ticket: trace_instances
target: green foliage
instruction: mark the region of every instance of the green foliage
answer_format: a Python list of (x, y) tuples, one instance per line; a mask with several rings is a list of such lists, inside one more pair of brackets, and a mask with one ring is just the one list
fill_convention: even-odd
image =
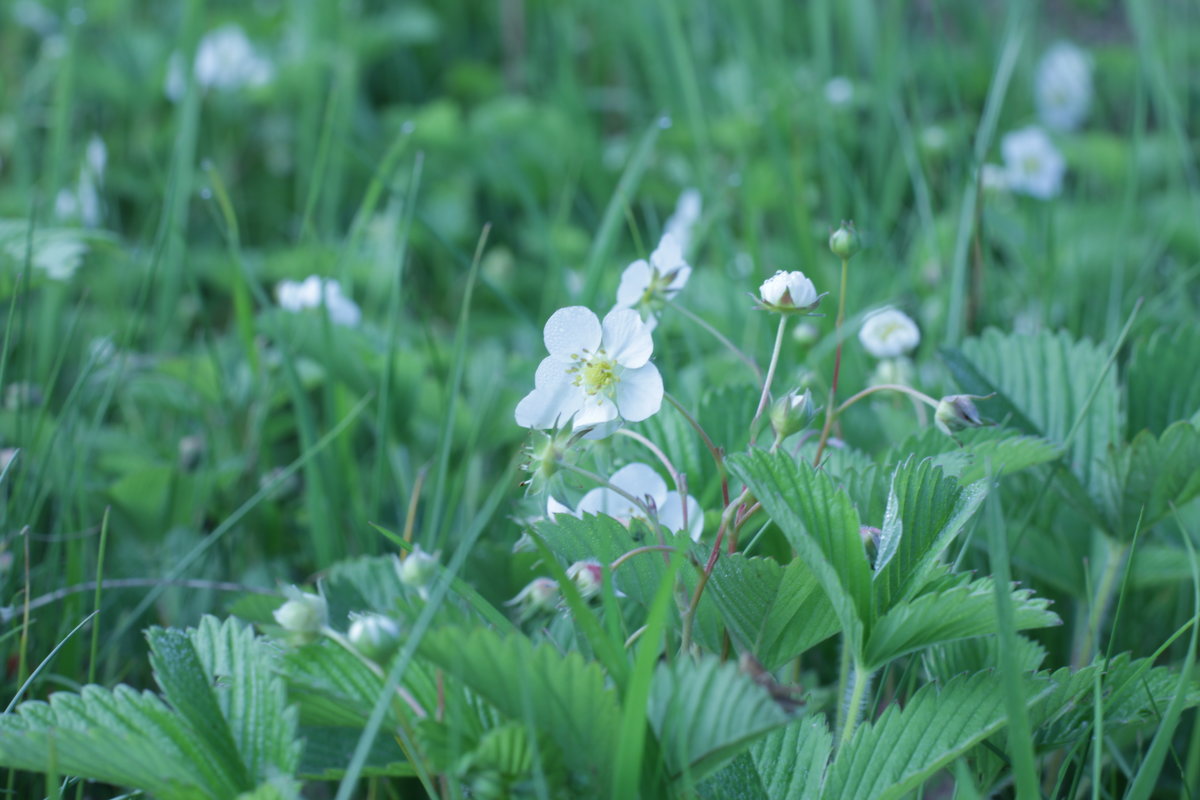
[(149, 633), (154, 671), (165, 698), (120, 687), (112, 691), (89, 685), (80, 694), (56, 693), (47, 704), (36, 700), (19, 706), (16, 714), (0, 717), (0, 762), (13, 767), (60, 772), (142, 789), (169, 800), (230, 797), (257, 789), (263, 781), (276, 781), (276, 789), (294, 796), (296, 785), (279, 779), (296, 774), (302, 747), (296, 736), (296, 711), (286, 703), (283, 680), (275, 673), (274, 657), (268, 645), (234, 620), (220, 622), (207, 616), (197, 629), (186, 632), (153, 628)]
[(660, 664), (651, 689), (647, 717), (658, 738), (671, 778), (683, 777), (691, 781), (702, 780), (762, 735), (787, 723), (789, 717), (764, 690), (730, 663), (721, 663), (716, 656), (707, 656), (697, 662), (681, 659), (669, 665)]

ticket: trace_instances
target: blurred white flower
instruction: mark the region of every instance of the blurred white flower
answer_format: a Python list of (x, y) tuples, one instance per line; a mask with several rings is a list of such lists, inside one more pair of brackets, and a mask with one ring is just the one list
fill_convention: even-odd
[[(198, 44), (193, 67), (194, 76), (200, 87), (222, 90), (230, 90), (246, 87), (262, 87), (273, 79), (274, 68), (271, 62), (257, 53), (253, 45), (242, 29), (236, 25), (227, 25), (208, 33)], [(177, 53), (172, 55), (168, 68), (165, 90), (169, 99), (176, 102), (181, 99), (186, 88), (186, 77), (181, 56)]]
[(649, 360), (654, 348), (650, 330), (633, 309), (616, 308), (608, 313), (602, 323), (593, 312), (581, 305), (557, 310), (545, 324), (544, 342), (550, 355), (540, 363), (535, 375), (535, 388), (516, 406), (515, 419), (518, 425), (538, 429), (551, 429), (572, 420), (575, 428), (597, 426), (590, 436), (594, 438), (610, 434), (623, 420), (638, 422), (659, 411), (663, 396), (662, 379), (657, 369)]
[(285, 280), (280, 282), (275, 289), (280, 308), (294, 312), (325, 306), (333, 323), (353, 327), (361, 321), (361, 311), (355, 303), (343, 294), (338, 281), (313, 275), (300, 282)]
[(1001, 150), (1004, 161), (1007, 187), (1012, 191), (1043, 199), (1049, 199), (1060, 193), (1065, 166), (1065, 160), (1043, 129), (1034, 126), (1007, 133), (1002, 139)]
[(640, 259), (630, 264), (623, 273), (617, 292), (616, 308), (634, 308), (651, 331), (656, 327), (658, 314), (666, 303), (683, 289), (690, 277), (692, 269), (685, 261), (679, 243), (672, 234), (666, 233), (648, 260)]
[(1070, 131), (1078, 128), (1088, 113), (1092, 96), (1092, 60), (1085, 51), (1068, 42), (1062, 41), (1051, 46), (1043, 56), (1037, 67), (1034, 90), (1038, 115), (1044, 125), (1055, 131)]
[(854, 95), (854, 86), (850, 79), (844, 76), (835, 76), (824, 85), (824, 94), (827, 101), (830, 105), (837, 107), (847, 106), (852, 102)]
[(910, 353), (920, 342), (920, 332), (915, 322), (900, 310), (888, 307), (873, 312), (866, 317), (859, 332), (859, 338), (865, 350), (877, 359), (894, 358)]
[(77, 183), (73, 189), (65, 188), (59, 191), (55, 199), (55, 215), (61, 220), (68, 221), (77, 220), (87, 227), (97, 227), (101, 220), (101, 203), (99, 189), (103, 182), (107, 158), (107, 149), (102, 139), (94, 134), (87, 144)]
[[(687, 532), (694, 541), (699, 541), (704, 525), (703, 512), (697, 500), (690, 495), (685, 497), (675, 490), (668, 490), (665, 480), (653, 469), (644, 463), (634, 462), (623, 467), (613, 474), (609, 480), (612, 485), (640, 500), (649, 498), (657, 512), (659, 523), (672, 532)], [(584, 514), (605, 514), (626, 524), (632, 519), (645, 519), (644, 511), (621, 494), (608, 487), (598, 487), (585, 494), (574, 511), (552, 498), (548, 502), (548, 515), (565, 513), (580, 517)]]
[(773, 310), (806, 310), (815, 306), (820, 300), (813, 283), (800, 271), (787, 272), (780, 270), (760, 285), (760, 298), (763, 305)]
[(680, 195), (673, 213), (666, 221), (664, 229), (664, 240), (668, 235), (673, 237), (678, 244), (680, 250), (684, 253), (688, 252), (691, 242), (693, 228), (701, 216), (702, 204), (702, 198), (699, 191), (694, 188), (687, 188)]

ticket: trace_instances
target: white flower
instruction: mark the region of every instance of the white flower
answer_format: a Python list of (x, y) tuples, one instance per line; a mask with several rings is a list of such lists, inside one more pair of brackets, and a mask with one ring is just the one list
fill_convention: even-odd
[(825, 98), (830, 105), (837, 107), (842, 107), (851, 103), (854, 95), (854, 86), (850, 79), (844, 76), (835, 76), (828, 81), (824, 87)]
[[(259, 87), (268, 84), (273, 78), (273, 67), (270, 61), (258, 55), (249, 39), (241, 28), (235, 25), (227, 25), (210, 32), (198, 44), (192, 71), (200, 87), (222, 90), (231, 90), (246, 86)], [(183, 61), (177, 52), (172, 55), (168, 68), (165, 90), (168, 98), (176, 102), (181, 99), (186, 88)]]
[(623, 420), (635, 422), (648, 418), (659, 410), (663, 396), (662, 379), (657, 369), (649, 360), (653, 350), (653, 341), (648, 327), (632, 309), (614, 308), (601, 323), (594, 313), (581, 305), (559, 309), (551, 316), (544, 329), (544, 341), (549, 354), (540, 364), (535, 375), (535, 389), (516, 406), (515, 419), (519, 426), (547, 430), (573, 420), (575, 428), (598, 426), (591, 436), (607, 435)]
[(817, 293), (814, 284), (800, 271), (777, 271), (773, 276), (762, 283), (760, 287), (760, 297), (763, 305), (776, 309), (806, 309), (816, 305), (820, 298)]
[(618, 288), (616, 308), (635, 308), (651, 332), (657, 325), (657, 313), (661, 311), (664, 304), (682, 290), (690, 277), (692, 269), (684, 259), (680, 245), (672, 234), (666, 233), (650, 257), (649, 262), (643, 259), (634, 262), (627, 267), (623, 274)]
[(355, 327), (361, 319), (361, 312), (357, 305), (343, 294), (338, 281), (313, 275), (301, 282), (286, 280), (279, 283), (276, 292), (280, 307), (289, 311), (296, 312), (324, 305), (328, 311), (331, 321), (340, 325)]
[[(666, 528), (674, 532), (686, 531), (694, 541), (698, 541), (703, 533), (703, 512), (697, 500), (689, 495), (684, 497), (674, 490), (668, 491), (666, 482), (654, 469), (640, 462), (634, 462), (623, 467), (611, 476), (609, 483), (639, 500), (649, 497), (657, 513), (659, 522)], [(580, 501), (574, 512), (551, 497), (548, 502), (549, 515), (565, 513), (581, 516), (585, 514), (605, 514), (626, 524), (633, 518), (644, 519), (646, 513), (622, 494), (605, 486), (588, 491)]]
[(910, 353), (920, 342), (920, 332), (914, 321), (898, 309), (888, 307), (872, 312), (864, 321), (859, 333), (859, 339), (865, 349), (876, 358), (894, 358)]
[(687, 188), (680, 194), (673, 214), (667, 219), (664, 229), (664, 235), (670, 235), (674, 238), (682, 252), (687, 252), (691, 243), (692, 229), (700, 217), (702, 208), (702, 198), (699, 191), (694, 188)]
[(1052, 198), (1060, 192), (1065, 168), (1065, 161), (1046, 133), (1040, 127), (1032, 126), (1005, 134), (1001, 143), (1001, 150), (1005, 164), (1007, 186), (1012, 191), (1043, 199)]
[(1045, 53), (1037, 66), (1034, 90), (1039, 119), (1049, 128), (1058, 131), (1070, 131), (1078, 128), (1088, 113), (1092, 95), (1092, 61), (1085, 51), (1067, 42), (1057, 42)]

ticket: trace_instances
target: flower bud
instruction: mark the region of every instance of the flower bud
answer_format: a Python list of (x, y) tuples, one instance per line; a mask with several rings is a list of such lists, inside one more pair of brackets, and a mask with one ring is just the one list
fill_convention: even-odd
[(540, 494), (549, 490), (560, 469), (560, 463), (573, 461), (575, 455), (570, 448), (581, 437), (569, 427), (557, 430), (543, 431), (535, 430), (525, 450), (526, 459), (521, 468), (532, 475), (521, 484), (526, 487), (528, 494)]
[(584, 600), (588, 600), (597, 595), (600, 591), (602, 584), (602, 567), (600, 563), (593, 559), (576, 562), (568, 567), (566, 574), (576, 586)]
[(558, 585), (553, 579), (546, 577), (539, 577), (530, 582), (513, 598), (504, 604), (516, 607), (522, 620), (543, 612), (553, 610), (557, 604), (559, 589)]
[(357, 615), (351, 623), (347, 637), (356, 650), (367, 658), (377, 663), (385, 662), (398, 646), (401, 635), (400, 627), (395, 620), (377, 613)]
[(939, 401), (935, 414), (935, 421), (938, 428), (948, 435), (952, 435), (956, 431), (971, 427), (978, 427), (984, 424), (973, 401), (981, 396), (965, 395), (952, 395), (944, 397)]
[(852, 222), (843, 221), (840, 227), (830, 235), (829, 246), (833, 254), (846, 261), (855, 255), (861, 249), (861, 242)]
[(303, 592), (293, 587), (286, 587), (285, 594), (289, 599), (274, 611), (274, 618), (279, 625), (290, 634), (293, 641), (298, 644), (308, 643), (315, 640), (327, 623), (328, 611), (325, 599), (320, 595)]
[(424, 552), (418, 544), (407, 556), (396, 565), (397, 574), (401, 582), (424, 593), (425, 590), (437, 574), (439, 562), (437, 554), (431, 554)]
[(762, 307), (768, 310), (785, 313), (793, 313), (810, 310), (816, 307), (822, 296), (818, 294), (813, 283), (800, 271), (777, 271), (775, 275), (763, 282), (760, 287), (760, 302)]
[(812, 403), (811, 392), (807, 390), (802, 393), (794, 389), (774, 402), (769, 413), (770, 422), (777, 439), (781, 440), (805, 428), (812, 416)]

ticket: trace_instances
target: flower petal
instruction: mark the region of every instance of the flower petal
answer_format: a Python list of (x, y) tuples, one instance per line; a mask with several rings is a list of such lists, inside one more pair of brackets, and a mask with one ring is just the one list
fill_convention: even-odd
[[(667, 528), (672, 531), (679, 531), (686, 530), (693, 541), (699, 541), (703, 532), (704, 522), (702, 508), (696, 499), (689, 494), (684, 501), (678, 492), (672, 490), (668, 492), (659, 510), (659, 521)], [(683, 514), (684, 502), (686, 502), (686, 527)]]
[(617, 307), (630, 307), (638, 304), (652, 279), (652, 272), (648, 263), (644, 260), (639, 260), (630, 264), (623, 272), (617, 292)]
[(585, 350), (594, 351), (598, 349), (601, 343), (601, 327), (598, 319), (592, 311), (582, 306), (572, 306), (559, 309), (548, 320), (544, 329), (544, 344), (551, 355), (564, 360), (573, 360), (572, 355), (580, 353)]
[(658, 508), (666, 501), (668, 495), (667, 484), (658, 472), (644, 463), (635, 462), (627, 465), (618, 470), (609, 479), (610, 483), (619, 488), (640, 499), (650, 496)]
[(656, 249), (651, 254), (650, 261), (662, 275), (686, 265), (680, 245), (676, 238), (672, 234), (668, 233), (663, 235)]
[(641, 421), (655, 414), (661, 406), (663, 395), (663, 386), (661, 376), (655, 365), (648, 363), (639, 369), (628, 369), (622, 372), (620, 381), (617, 386), (617, 407), (622, 417), (631, 422)]
[(586, 395), (580, 395), (584, 398), (579, 410), (574, 419), (574, 427), (579, 428), (606, 423), (619, 418), (618, 407), (608, 397), (601, 395), (590, 397)]
[(615, 359), (617, 363), (626, 368), (639, 368), (647, 363), (653, 351), (653, 339), (637, 312), (627, 308), (615, 308), (606, 315), (603, 324), (603, 345), (609, 356)]
[(527, 428), (548, 429), (564, 423), (579, 411), (585, 396), (573, 383), (570, 375), (565, 372), (564, 362), (549, 356), (540, 363), (535, 378), (535, 389), (518, 403), (514, 415), (517, 424)]

